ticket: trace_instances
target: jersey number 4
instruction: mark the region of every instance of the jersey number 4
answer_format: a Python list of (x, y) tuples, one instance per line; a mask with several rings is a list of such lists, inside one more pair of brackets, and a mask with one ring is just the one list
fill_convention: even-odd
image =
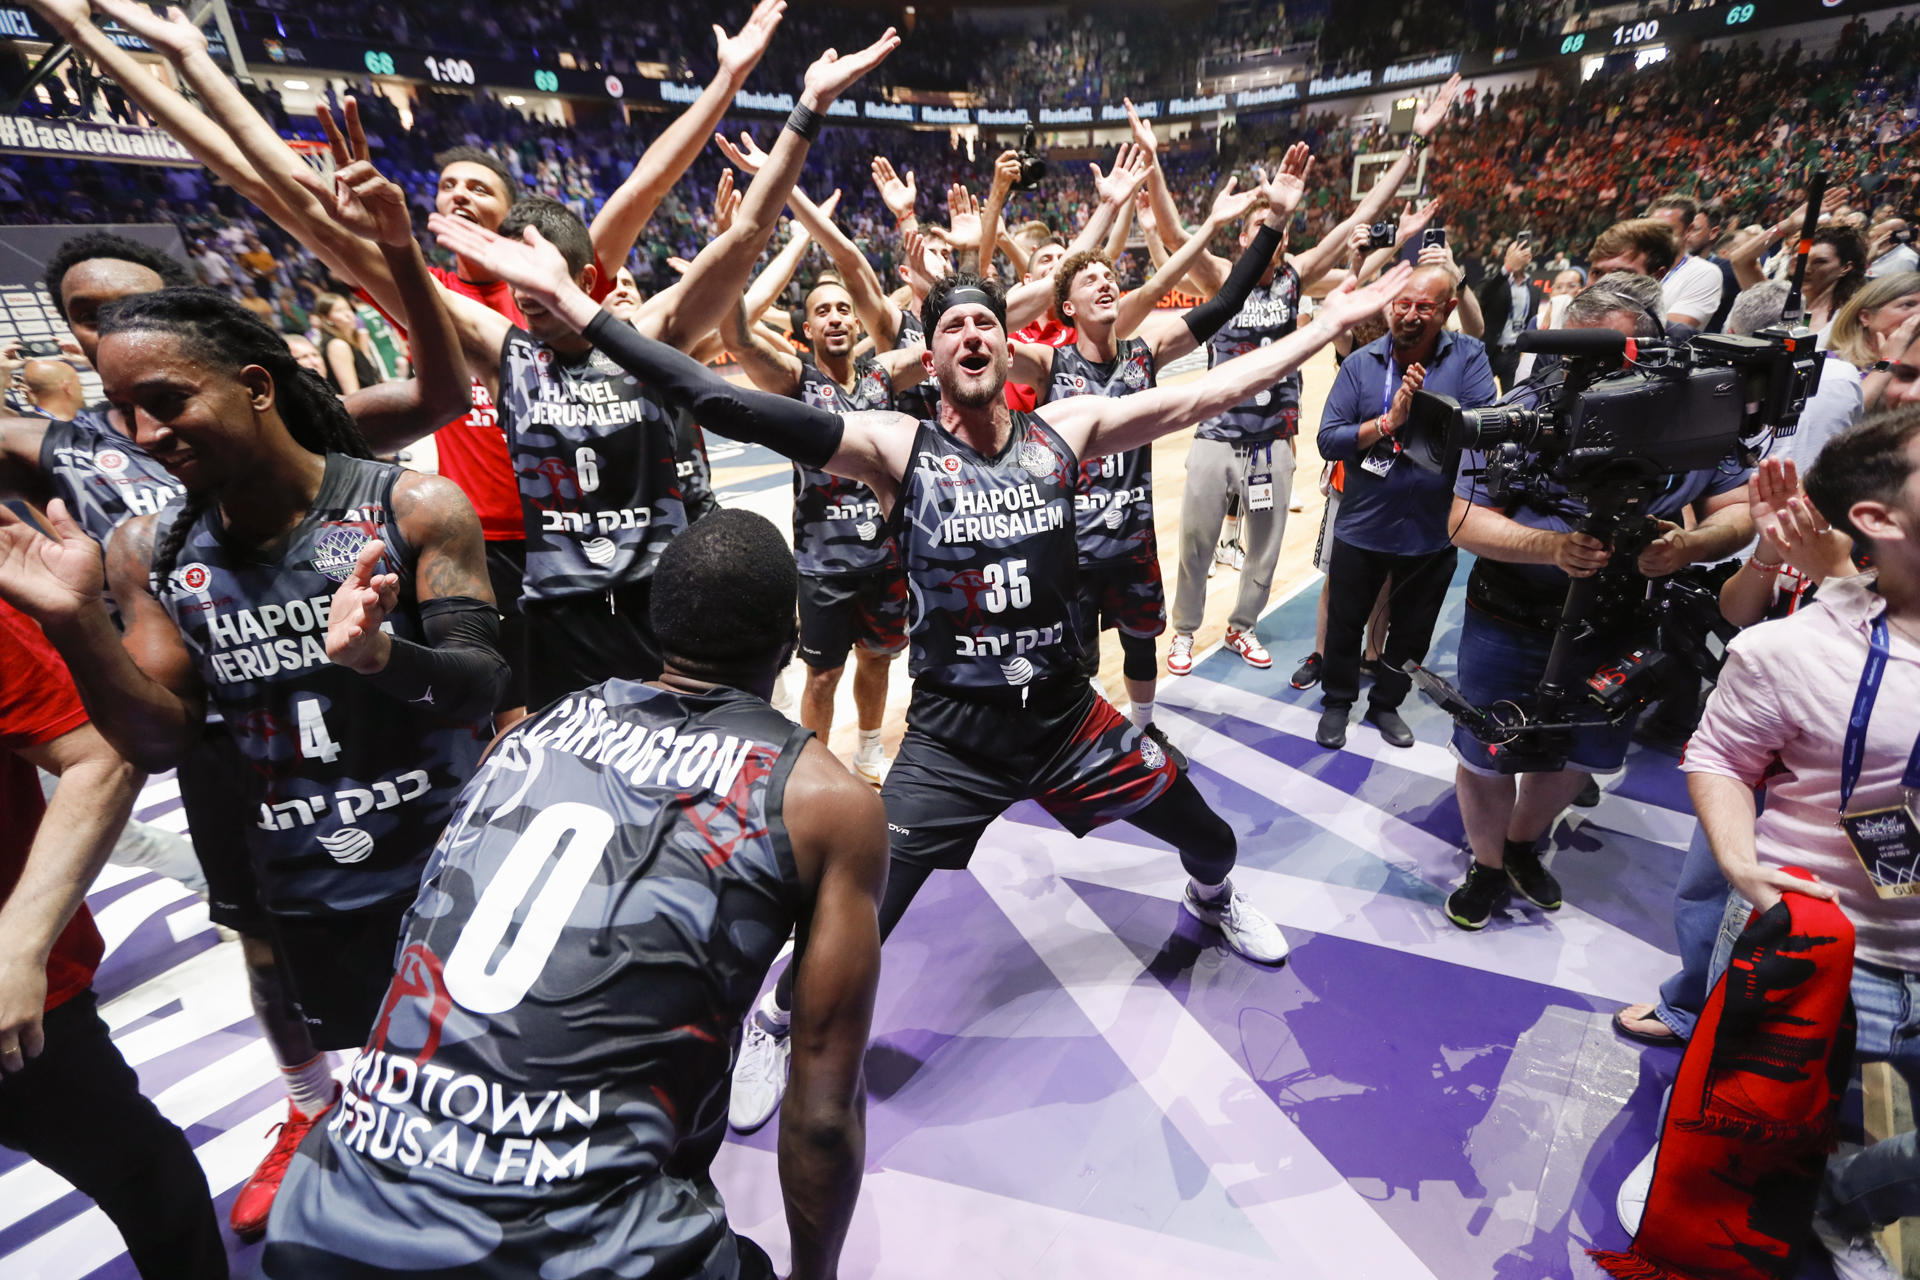
[[(504, 857), (463, 928), (444, 966), (443, 977), (448, 995), (463, 1007), (480, 1014), (498, 1014), (516, 1007), (538, 979), (616, 830), (615, 819), (601, 808), (568, 801), (547, 807), (532, 821)], [(494, 961), (522, 907), (544, 870), (546, 875), (503, 955)]]

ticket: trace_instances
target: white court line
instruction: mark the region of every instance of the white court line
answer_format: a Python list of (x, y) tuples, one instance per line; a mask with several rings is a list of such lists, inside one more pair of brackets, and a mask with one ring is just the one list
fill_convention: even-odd
[[(1293, 1280), (1353, 1277), (1431, 1278), (1431, 1271), (1299, 1129), (1249, 1078), (1246, 1071), (1159, 981), (1146, 976), (1141, 961), (1055, 872), (1048, 831), (1004, 823), (992, 858), (974, 860), (972, 873), (1139, 1082), (1284, 1264), (1281, 1273)], [(1178, 867), (1168, 856), (1145, 850), (1144, 858)]]
[[(1316, 885), (1335, 902), (1351, 893), (1350, 908), (1374, 923), (1404, 915), (1407, 922), (1379, 936), (1382, 945), (1431, 952), (1454, 963), (1538, 981), (1604, 999), (1637, 1000), (1672, 972), (1674, 956), (1568, 903), (1538, 926), (1529, 912), (1524, 927), (1501, 931), (1492, 938), (1472, 936), (1447, 924), (1436, 906), (1366, 890), (1347, 890), (1286, 876), (1300, 885)], [(1284, 808), (1445, 893), (1464, 869), (1459, 847), (1176, 712), (1182, 746), (1191, 758), (1258, 794), (1284, 798)], [(1382, 925), (1375, 923), (1353, 934), (1361, 941)], [(1249, 867), (1235, 875), (1278, 876)], [(1263, 898), (1263, 909), (1276, 909)]]
[[(1312, 742), (1320, 715), (1312, 709), (1227, 685), (1205, 677), (1183, 676), (1161, 695), (1155, 706), (1231, 716), (1258, 725), (1267, 725)], [(1592, 825), (1684, 851), (1689, 845), (1698, 822), (1691, 811), (1683, 812), (1602, 791), (1601, 805), (1593, 811), (1569, 810), (1568, 819), (1577, 828)], [(1452, 785), (1456, 775), (1456, 759), (1445, 746), (1420, 740), (1411, 748), (1395, 748), (1363, 726), (1349, 737), (1345, 752)]]
[[(958, 1278), (1060, 1276), (1064, 1277), (1147, 1278), (1194, 1275), (1216, 1280), (1274, 1280), (1276, 1260), (1255, 1258), (1184, 1237), (892, 1169), (881, 1169), (865, 1175), (839, 1272), (850, 1280), (868, 1277)], [(726, 1201), (730, 1226), (764, 1247), (783, 1274), (791, 1260), (774, 1152), (729, 1142), (716, 1158), (713, 1173)]]

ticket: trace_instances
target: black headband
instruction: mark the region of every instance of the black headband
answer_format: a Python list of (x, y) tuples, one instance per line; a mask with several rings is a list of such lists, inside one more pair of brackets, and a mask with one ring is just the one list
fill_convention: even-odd
[(964, 285), (956, 288), (946, 296), (941, 307), (934, 317), (936, 326), (947, 312), (958, 305), (975, 304), (987, 307), (1004, 327), (1004, 311), (985, 290), (973, 285)]

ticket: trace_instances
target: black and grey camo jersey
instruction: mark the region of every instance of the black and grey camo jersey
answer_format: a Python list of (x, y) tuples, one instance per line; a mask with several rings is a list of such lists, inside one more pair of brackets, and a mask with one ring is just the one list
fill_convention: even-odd
[(702, 430), (693, 420), (690, 411), (675, 407), (672, 413), (676, 452), (676, 473), (687, 521), (691, 523), (719, 509), (719, 503), (712, 490), (711, 469)]
[[(228, 544), (211, 509), (192, 527), (159, 601), (178, 626), (207, 692), (250, 764), (250, 794), (233, 799), (253, 816), (247, 834), (264, 904), (279, 914), (306, 915), (408, 901), (416, 891), (425, 862), (486, 742), (484, 723), (446, 719), (428, 705), (404, 704), (326, 656), (324, 641), (331, 599), (367, 541), (377, 537), (386, 545), (385, 570), (400, 574), (400, 606), (387, 623), (395, 637), (422, 642), (413, 578), (415, 554), (392, 516), (391, 497), (399, 466), (329, 454), (320, 491), (277, 560), (267, 564)], [(186, 507), (177, 501), (156, 520), (156, 540)]]
[[(1132, 558), (1154, 547), (1152, 476), (1152, 448), (1149, 444), (1122, 453), (1090, 459), (1082, 463), (1075, 503), (1080, 563), (1090, 565)], [(1047, 402), (1053, 402), (1080, 395), (1124, 396), (1156, 385), (1156, 367), (1151, 347), (1139, 337), (1122, 340), (1112, 361), (1097, 364), (1083, 356), (1072, 343), (1053, 349)]]
[[(1209, 368), (1292, 335), (1297, 326), (1302, 281), (1290, 262), (1277, 266), (1272, 284), (1256, 287), (1237, 315), (1208, 341)], [(1240, 445), (1258, 445), (1293, 437), (1297, 431), (1302, 382), (1297, 370), (1245, 402), (1199, 424), (1195, 438)]]
[(520, 490), (527, 545), (524, 599), (543, 600), (612, 591), (649, 577), (666, 543), (687, 524), (676, 472), (676, 447), (671, 415), (658, 397), (598, 349), (576, 360), (563, 357), (516, 326), (502, 346), (499, 411)]
[(1037, 416), (1014, 412), (1009, 442), (997, 456), (986, 459), (931, 420), (921, 422), (891, 521), (909, 585), (910, 675), (952, 688), (1002, 690), (1080, 671), (1083, 653), (1077, 618), (1078, 570), (1071, 511), (1079, 462), (1070, 448)]
[(116, 528), (132, 517), (157, 513), (184, 491), (184, 487), (138, 446), (111, 426), (105, 406), (84, 408), (72, 421), (54, 420), (46, 426), (39, 460), (55, 491), (87, 534), (103, 546)]
[[(874, 573), (898, 565), (880, 503), (868, 485), (795, 462), (794, 467), (793, 545), (799, 573), (814, 577)], [(799, 398), (808, 404), (835, 413), (893, 409), (895, 400), (886, 372), (874, 357), (865, 354), (854, 361), (855, 385), (850, 392), (811, 362), (803, 362)]]
[(726, 1133), (730, 1075), (746, 1013), (805, 901), (781, 814), (786, 779), (809, 735), (754, 697), (731, 689), (696, 695), (616, 679), (571, 695), (503, 736), (464, 795), (403, 926), (396, 976), (327, 1128), (302, 1148), (277, 1196), (266, 1262), (271, 1276), (333, 1276), (351, 1258), (354, 1276), (463, 1276), (520, 1280), (620, 1280), (657, 1277), (716, 1280), (738, 1275), (738, 1249), (709, 1169)]
[[(930, 378), (913, 386), (894, 393), (894, 407), (900, 412), (922, 420), (935, 419), (938, 415), (939, 392), (937, 383)], [(910, 346), (926, 347), (927, 343), (925, 333), (918, 315), (914, 311), (902, 309), (902, 321), (893, 349), (900, 350)]]

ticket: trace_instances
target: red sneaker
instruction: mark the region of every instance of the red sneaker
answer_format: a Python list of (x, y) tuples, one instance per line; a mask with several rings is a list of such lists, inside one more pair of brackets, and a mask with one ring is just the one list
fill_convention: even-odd
[(337, 1103), (340, 1096), (340, 1086), (336, 1083), (333, 1103), (312, 1117), (302, 1117), (289, 1101), (288, 1118), (273, 1128), (279, 1132), (271, 1149), (236, 1197), (229, 1216), (230, 1227), (241, 1238), (251, 1238), (264, 1232), (273, 1202), (293, 1154), (312, 1127)]

